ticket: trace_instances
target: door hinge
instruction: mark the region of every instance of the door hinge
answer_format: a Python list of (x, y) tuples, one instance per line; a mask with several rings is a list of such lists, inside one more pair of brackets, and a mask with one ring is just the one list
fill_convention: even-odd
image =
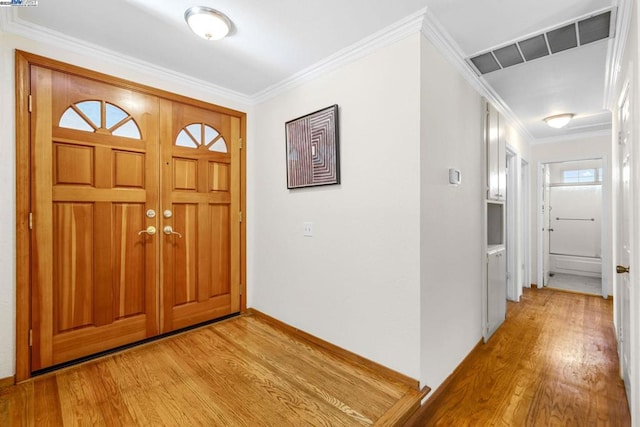
[(619, 145), (623, 145), (623, 140), (622, 133), (623, 135), (622, 131), (619, 131), (618, 134), (618, 143)]
[(243, 149), (243, 139), (241, 138), (239, 138), (239, 148), (242, 149)]
[(32, 94), (28, 95), (28, 112), (31, 113), (32, 111), (32, 95), (30, 95)]
[(243, 295), (242, 288), (243, 290), (242, 284), (241, 282), (239, 285), (239, 295), (241, 296)]
[(33, 213), (31, 212), (29, 212), (28, 219), (28, 225), (30, 230), (34, 229), (33, 228)]
[(242, 223), (243, 221), (243, 214), (241, 210), (239, 213), (239, 222)]
[(33, 344), (33, 331), (31, 328), (29, 331), (29, 346), (31, 347)]

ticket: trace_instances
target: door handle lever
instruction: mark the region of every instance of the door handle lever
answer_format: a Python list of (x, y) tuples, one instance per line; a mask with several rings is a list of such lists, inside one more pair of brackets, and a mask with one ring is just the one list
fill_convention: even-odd
[(619, 274), (625, 273), (629, 273), (630, 268), (628, 267), (630, 266), (624, 267), (626, 266), (617, 265), (616, 268), (616, 272)]
[(169, 235), (176, 235), (180, 238), (182, 238), (182, 234), (178, 232), (175, 232), (170, 225), (168, 225), (163, 228), (163, 230), (164, 234)]
[(148, 226), (146, 229), (142, 230), (141, 230), (136, 234), (141, 235), (144, 233), (148, 234), (149, 235), (154, 235), (156, 232), (157, 231), (155, 227), (153, 226)]

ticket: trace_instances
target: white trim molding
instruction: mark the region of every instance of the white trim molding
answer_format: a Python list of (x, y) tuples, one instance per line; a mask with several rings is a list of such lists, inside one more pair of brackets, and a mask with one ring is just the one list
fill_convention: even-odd
[(607, 129), (604, 129), (588, 131), (557, 136), (543, 138), (539, 138), (533, 141), (533, 145), (550, 143), (563, 142), (575, 140), (582, 139), (590, 137), (611, 136), (612, 132), (611, 128)]

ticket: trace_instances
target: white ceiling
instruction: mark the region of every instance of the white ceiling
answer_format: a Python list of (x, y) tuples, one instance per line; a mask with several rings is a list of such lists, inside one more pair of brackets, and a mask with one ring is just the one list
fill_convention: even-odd
[[(275, 1), (225, 0), (131, 0), (90, 1), (73, 0), (40, 0), (37, 7), (12, 8), (11, 22), (56, 32), (211, 83), (249, 97), (253, 97), (337, 52), (427, 7), (457, 48), (457, 52), (465, 58), (473, 55), (612, 6), (617, 0), (350, 0), (279, 0)], [(611, 116), (604, 108), (605, 77), (613, 41), (609, 39), (484, 75), (484, 82), (506, 105), (531, 137), (537, 140), (610, 128)], [(219, 9), (233, 21), (234, 29), (230, 37), (218, 42), (205, 41), (192, 34), (185, 24), (183, 16), (186, 9), (195, 4)], [(572, 112), (577, 116), (564, 130), (554, 130), (543, 124), (542, 117), (563, 112)], [(11, 31), (11, 25), (5, 25), (4, 31)]]

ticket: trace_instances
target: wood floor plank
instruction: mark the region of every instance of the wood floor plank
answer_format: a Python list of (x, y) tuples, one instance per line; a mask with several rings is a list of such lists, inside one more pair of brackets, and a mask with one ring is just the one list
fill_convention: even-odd
[(35, 425), (40, 426), (58, 426), (62, 425), (62, 415), (60, 403), (60, 397), (58, 391), (56, 376), (44, 377), (41, 381), (33, 382), (34, 394), (34, 402), (35, 406), (34, 413), (34, 417)]
[(486, 345), (480, 346), (469, 356), (452, 377), (445, 388), (410, 419), (408, 426), (463, 426), (468, 425), (577, 426), (596, 425), (629, 426), (630, 419), (624, 387), (620, 378), (615, 338), (612, 321), (612, 301), (600, 297), (542, 289), (526, 289), (520, 303), (508, 303), (507, 320)]
[(248, 316), (244, 318), (247, 323), (247, 330), (257, 336), (262, 335), (269, 338), (273, 337), (275, 342), (282, 347), (283, 351), (288, 352), (293, 349), (308, 363), (313, 365), (330, 361), (332, 368), (332, 374), (344, 377), (349, 377), (351, 381), (361, 381), (363, 386), (368, 386), (388, 395), (390, 399), (397, 400), (403, 395), (404, 388), (401, 381), (392, 379), (364, 365), (358, 365), (360, 369), (354, 370), (353, 364), (336, 354), (327, 351), (307, 341), (299, 339), (286, 331), (274, 328), (257, 317)]
[(422, 394), (398, 374), (390, 375), (387, 369), (377, 372), (370, 364), (348, 363), (348, 359), (257, 316), (243, 316), (221, 322), (32, 379), (19, 385), (0, 389), (0, 426), (167, 426), (190, 425), (223, 426), (319, 426), (396, 425), (409, 417), (418, 406)]
[(0, 426), (33, 426), (35, 421), (34, 401), (34, 386), (31, 382), (1, 389), (0, 392)]
[[(353, 370), (347, 375), (345, 362), (323, 354), (324, 360), (319, 360), (317, 355), (309, 347), (300, 347), (301, 343), (290, 343), (288, 335), (268, 334), (256, 325), (256, 320), (248, 317), (242, 320), (246, 321), (252, 334), (252, 341), (258, 342), (256, 346), (244, 344), (243, 349), (253, 357), (260, 359), (279, 375), (296, 382), (297, 386), (304, 389), (333, 406), (355, 418), (371, 424), (373, 419), (380, 417), (391, 405), (402, 397), (396, 390), (387, 390), (384, 384), (373, 375), (363, 376), (354, 375)], [(220, 328), (215, 332), (227, 338), (230, 343), (243, 344), (238, 335), (239, 325), (229, 325), (229, 328)], [(308, 366), (321, 366), (320, 363), (327, 363), (328, 356), (332, 367), (330, 376), (322, 369), (309, 370)], [(372, 396), (368, 396), (366, 391), (375, 387), (379, 392)], [(338, 388), (335, 384), (346, 384), (347, 387)], [(346, 404), (347, 399), (351, 401), (351, 406)], [(396, 395), (388, 396), (387, 391)], [(353, 394), (358, 390), (362, 392)]]
[[(300, 352), (273, 352), (273, 348), (269, 346), (269, 342), (258, 341), (258, 346), (248, 346), (240, 340), (226, 327), (226, 331), (217, 330), (216, 333), (226, 340), (228, 345), (236, 346), (244, 352), (243, 359), (261, 365), (265, 370), (269, 371), (277, 378), (285, 379), (290, 389), (302, 392), (313, 399), (325, 403), (320, 407), (314, 408), (314, 411), (321, 411), (327, 413), (340, 412), (340, 417), (345, 416), (353, 419), (353, 423), (359, 423), (363, 425), (372, 425), (373, 421), (366, 415), (351, 406), (345, 402), (349, 400), (356, 402), (361, 394), (352, 392), (358, 390), (350, 382), (348, 388), (352, 391), (351, 399), (344, 399), (343, 389), (335, 386), (341, 382), (337, 375), (328, 375), (317, 369), (308, 369), (308, 364), (300, 363), (302, 359)], [(300, 369), (300, 365), (306, 365), (307, 369)], [(331, 387), (326, 386), (331, 381)], [(255, 335), (251, 340), (255, 340)], [(373, 403), (374, 399), (369, 399)], [(332, 422), (337, 422), (338, 418)]]

